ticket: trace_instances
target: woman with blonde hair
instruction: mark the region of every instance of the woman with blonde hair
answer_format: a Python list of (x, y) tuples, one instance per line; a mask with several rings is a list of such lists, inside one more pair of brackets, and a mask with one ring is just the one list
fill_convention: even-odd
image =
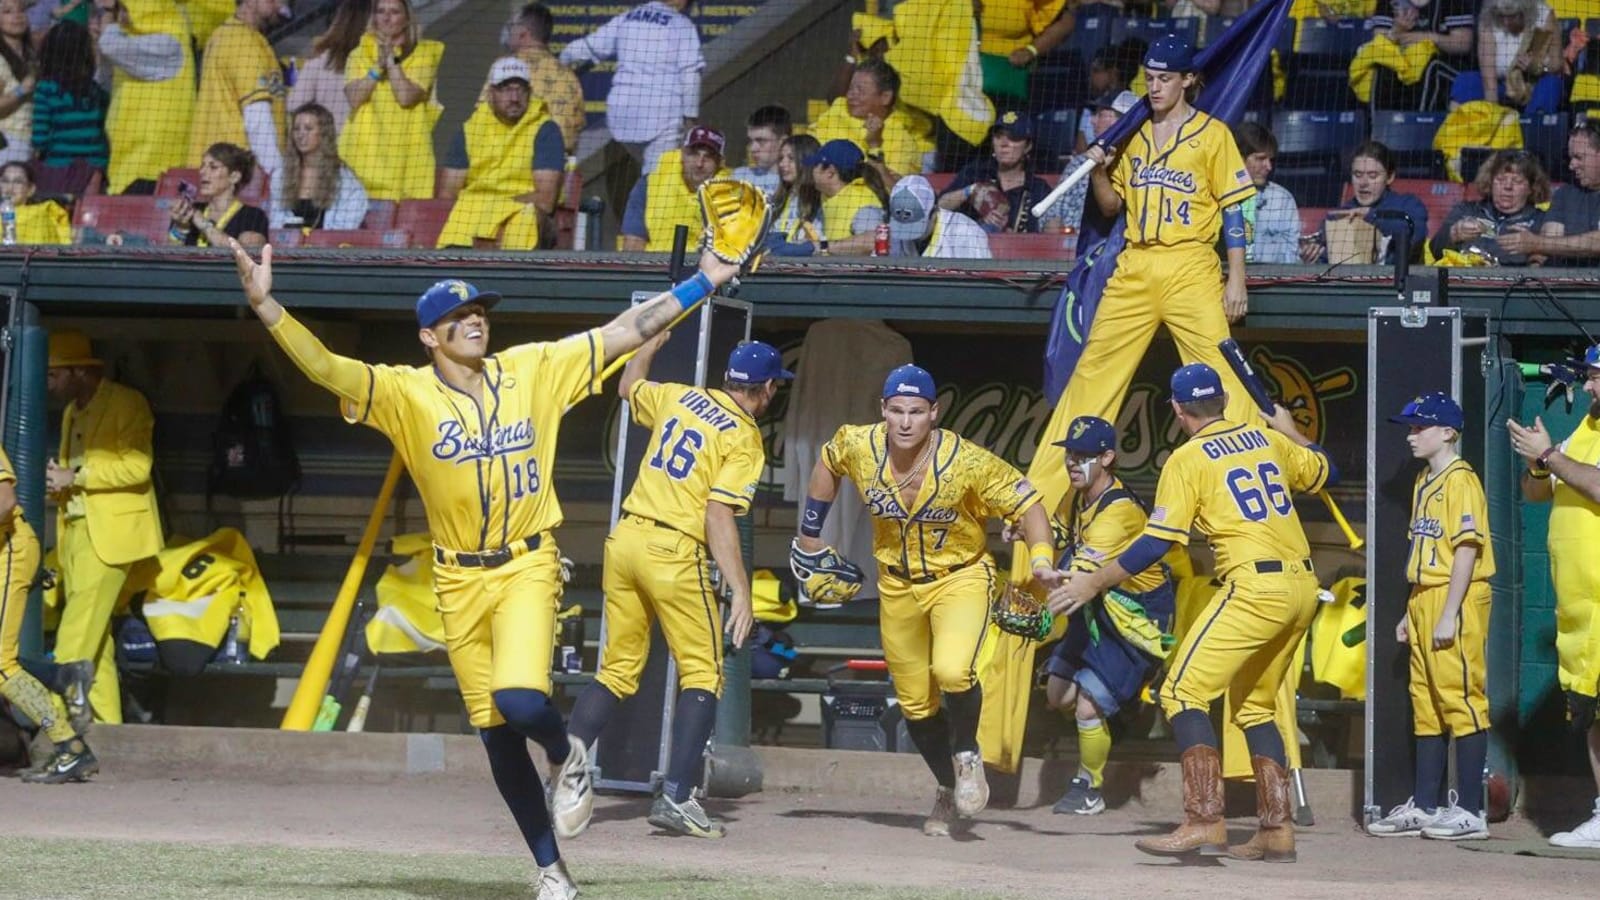
[(311, 42), (311, 55), (304, 60), (288, 97), (288, 108), (298, 110), (311, 103), (320, 106), (332, 115), (335, 133), (342, 131), (351, 111), (350, 101), (345, 93), (347, 62), (366, 32), (372, 13), (372, 0), (344, 0), (338, 6), (327, 29)]
[(1478, 71), (1463, 71), (1455, 78), (1450, 97), (1452, 107), (1467, 102), (1487, 99), (1517, 108), (1530, 115), (1556, 112), (1564, 94), (1562, 76), (1565, 69), (1558, 22), (1550, 5), (1543, 0), (1484, 0), (1477, 30)]
[(1525, 150), (1501, 150), (1492, 155), (1479, 169), (1473, 186), (1481, 199), (1459, 202), (1447, 214), (1438, 231), (1428, 243), (1429, 261), (1442, 257), (1449, 250), (1476, 255), (1492, 264), (1506, 266), (1536, 265), (1543, 262), (1542, 257), (1511, 253), (1498, 246), (1498, 237), (1513, 231), (1539, 232), (1547, 215), (1539, 208), (1552, 198), (1551, 180), (1536, 157)]
[(337, 149), (334, 117), (328, 109), (316, 104), (307, 104), (296, 108), (292, 116), (289, 145), (281, 169), (273, 173), (269, 219), (272, 228), (295, 227), (310, 229), (350, 230), (360, 227), (368, 209), (367, 195), (359, 179), (340, 159)]
[(408, 0), (375, 0), (369, 28), (346, 62), (345, 95), (351, 104), (351, 114), (341, 135), (344, 158), (373, 199), (395, 200), (433, 198), (436, 165), (431, 131), (443, 109), (435, 97), (435, 83), (444, 50), (442, 42), (423, 39)]

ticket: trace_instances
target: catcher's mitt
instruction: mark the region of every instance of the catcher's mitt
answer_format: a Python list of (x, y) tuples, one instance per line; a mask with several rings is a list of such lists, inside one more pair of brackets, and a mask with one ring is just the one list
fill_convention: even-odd
[(1020, 583), (1007, 583), (991, 604), (991, 617), (996, 626), (1006, 632), (1036, 641), (1044, 641), (1052, 631), (1054, 615)]
[(791, 542), (790, 564), (792, 572), (801, 584), (803, 594), (818, 608), (835, 608), (854, 598), (863, 587), (864, 575), (861, 569), (829, 546), (815, 552), (808, 552), (799, 547), (798, 538)]
[(749, 183), (730, 179), (713, 179), (701, 185), (698, 192), (702, 221), (704, 225), (702, 252), (709, 252), (724, 262), (753, 268), (757, 262), (770, 225), (771, 209), (764, 192)]

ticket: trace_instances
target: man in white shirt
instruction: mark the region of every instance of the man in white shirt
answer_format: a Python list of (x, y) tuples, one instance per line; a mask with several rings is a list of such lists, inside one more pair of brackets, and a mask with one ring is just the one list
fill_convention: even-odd
[(992, 258), (987, 234), (980, 225), (965, 215), (938, 207), (933, 190), (926, 178), (918, 175), (901, 178), (896, 184), (889, 199), (889, 224), (891, 243), (890, 256), (918, 256), (940, 258)]
[(616, 65), (607, 99), (607, 124), (613, 139), (623, 145), (649, 175), (661, 154), (678, 146), (684, 133), (697, 120), (701, 78), (705, 63), (696, 26), (683, 12), (690, 0), (651, 0), (615, 17), (590, 35), (571, 42), (560, 54), (562, 64), (574, 66), (616, 59)]

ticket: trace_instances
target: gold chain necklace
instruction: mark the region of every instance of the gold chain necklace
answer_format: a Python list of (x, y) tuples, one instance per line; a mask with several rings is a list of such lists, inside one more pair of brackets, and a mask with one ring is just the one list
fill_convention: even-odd
[[(924, 469), (930, 459), (936, 444), (935, 435), (930, 435), (927, 446), (917, 461), (904, 477), (897, 480), (892, 486), (892, 490), (897, 494), (901, 493), (906, 485)], [(892, 459), (889, 466), (890, 475), (894, 476)]]

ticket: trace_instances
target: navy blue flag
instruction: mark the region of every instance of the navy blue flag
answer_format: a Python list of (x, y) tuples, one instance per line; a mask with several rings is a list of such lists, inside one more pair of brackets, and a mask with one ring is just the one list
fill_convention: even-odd
[[(1055, 306), (1045, 352), (1044, 393), (1051, 403), (1057, 403), (1084, 349), (1095, 311), (1125, 243), (1123, 215), (1110, 219), (1100, 210), (1091, 190), (1082, 215), (1075, 263)], [(1265, 0), (1249, 9), (1196, 57), (1195, 64), (1204, 84), (1194, 106), (1231, 126), (1241, 116), (1285, 28), (1291, 0)], [(1148, 99), (1142, 100), (1094, 142), (1107, 150), (1121, 146), (1151, 117)]]

